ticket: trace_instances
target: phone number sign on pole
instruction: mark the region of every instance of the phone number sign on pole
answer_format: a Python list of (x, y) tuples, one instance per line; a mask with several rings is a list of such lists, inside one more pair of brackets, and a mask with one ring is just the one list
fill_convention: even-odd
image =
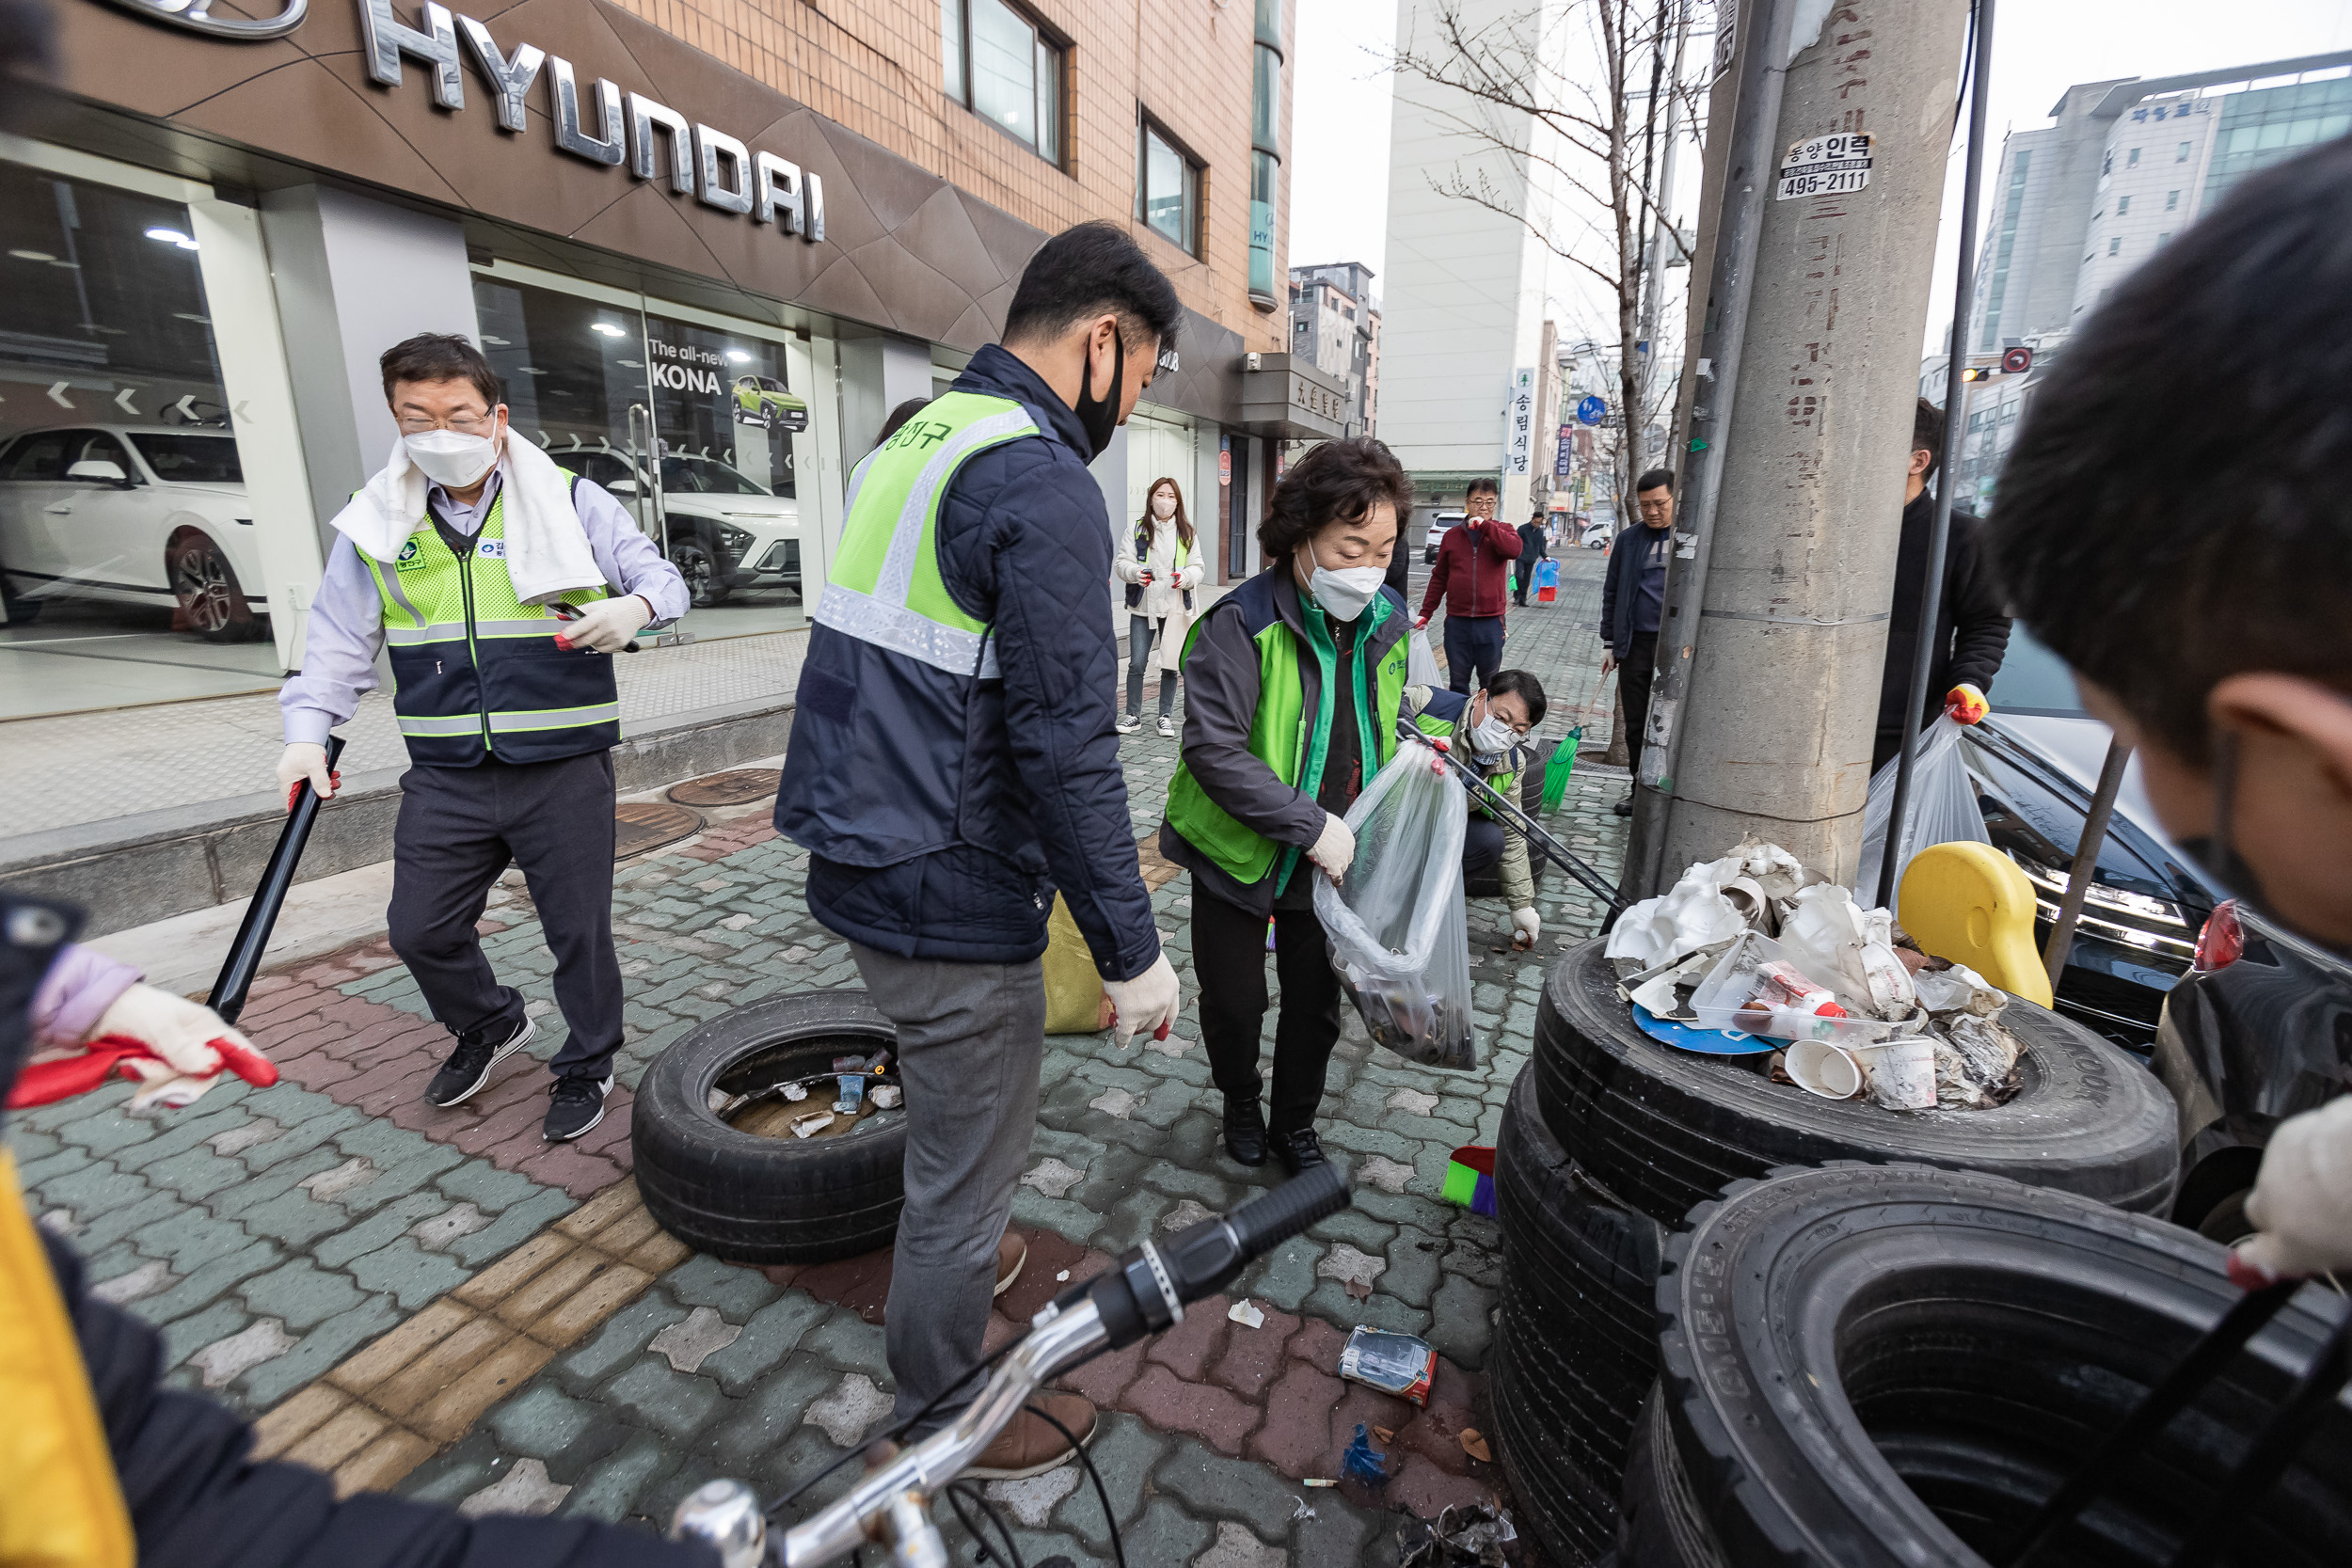
[(1791, 144), (1780, 167), (1775, 199), (1840, 195), (1860, 190), (1868, 184), (1872, 160), (1872, 137), (1867, 134), (1832, 134)]

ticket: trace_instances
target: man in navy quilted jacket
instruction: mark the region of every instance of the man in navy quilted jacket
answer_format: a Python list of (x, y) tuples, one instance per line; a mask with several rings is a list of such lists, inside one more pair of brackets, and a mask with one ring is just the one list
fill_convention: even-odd
[[(778, 831), (811, 851), (805, 898), (818, 920), (848, 940), (873, 1001), (894, 1023), (909, 1122), (904, 1196), (887, 1308), (887, 1344), (899, 1419), (937, 1401), (914, 1435), (946, 1423), (976, 1394), (990, 1302), (1021, 1267), (1021, 1243), (1006, 1227), (1036, 1118), (1045, 1006), (1040, 962), (1056, 890), (1065, 898), (1118, 1010), (1120, 1045), (1173, 1022), (1179, 994), (1140, 873), (1114, 728), (1119, 655), (1107, 593), (1113, 554), (1104, 496), (1089, 470), (1170, 350), (1182, 309), (1171, 285), (1119, 227), (1092, 222), (1053, 238), (1031, 260), (1010, 303), (1002, 343), (982, 349), (955, 382), (858, 466), (842, 538), (817, 608), (775, 816)], [(1025, 1411), (967, 1474), (1014, 1480), (1067, 1462), (1073, 1450), (1048, 1421)], [(1041, 1401), (1083, 1442), (1096, 1413), (1076, 1395)]]

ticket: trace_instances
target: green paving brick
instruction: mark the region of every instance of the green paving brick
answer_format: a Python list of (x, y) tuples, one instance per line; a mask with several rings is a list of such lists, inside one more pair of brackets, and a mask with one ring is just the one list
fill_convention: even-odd
[[(533, 1236), (579, 1205), (562, 1189), (541, 1188), (506, 1209), (484, 1229), (455, 1239), (439, 1251), (469, 1269), (479, 1268)], [(448, 1190), (446, 1176), (440, 1183), (443, 1192)]]
[(597, 1392), (598, 1402), (631, 1417), (638, 1424), (652, 1427), (676, 1439), (686, 1439), (710, 1421), (726, 1400), (714, 1382), (695, 1375), (676, 1372), (660, 1356), (645, 1355), (608, 1383)]
[(253, 1240), (232, 1252), (208, 1259), (168, 1290), (131, 1304), (131, 1310), (151, 1324), (161, 1324), (212, 1305), (246, 1280), (279, 1265), (284, 1255), (267, 1240)]
[(803, 1334), (835, 1309), (802, 1291), (787, 1291), (749, 1317), (736, 1341), (707, 1356), (701, 1364), (700, 1374), (717, 1380), (727, 1394), (740, 1398), (751, 1390), (797, 1346)]
[(543, 1378), (497, 1406), (486, 1417), (485, 1422), (504, 1452), (551, 1460), (574, 1444), (596, 1424), (610, 1418), (603, 1407), (575, 1400)]
[(882, 1327), (866, 1323), (853, 1311), (836, 1308), (826, 1320), (803, 1334), (799, 1348), (820, 1357), (844, 1370), (865, 1372), (885, 1391), (890, 1386)]
[(633, 1433), (618, 1449), (587, 1469), (559, 1509), (560, 1513), (616, 1521), (635, 1512), (640, 1495), (675, 1464), (675, 1449), (667, 1439), (648, 1431)]
[(1263, 1540), (1279, 1544), (1289, 1539), (1294, 1510), (1294, 1483), (1265, 1465), (1222, 1456), (1196, 1442), (1185, 1442), (1152, 1473), (1152, 1482), (1157, 1490), (1174, 1497), (1199, 1517), (1240, 1520)]
[(248, 1413), (264, 1411), (293, 1392), (318, 1378), (361, 1346), (398, 1325), (404, 1315), (384, 1297), (370, 1297), (305, 1333), (294, 1349), (246, 1372), (234, 1386)]
[(434, 1179), (434, 1186), (453, 1200), (470, 1201), (486, 1213), (500, 1213), (516, 1204), (557, 1189), (548, 1188), (517, 1173), (502, 1170), (483, 1160), (472, 1160), (444, 1171)]
[(165, 1366), (176, 1367), (198, 1350), (245, 1329), (251, 1318), (235, 1300), (223, 1300), (197, 1313), (162, 1327)]
[(389, 1294), (404, 1311), (414, 1311), (470, 1278), (471, 1271), (453, 1259), (423, 1250), (412, 1237), (403, 1236), (381, 1247), (351, 1260), (348, 1273), (363, 1291)]
[(433, 1191), (411, 1192), (359, 1222), (325, 1237), (310, 1249), (312, 1258), (327, 1268), (343, 1268), (357, 1259), (389, 1244), (418, 1222), (448, 1210), (448, 1200)]
[(248, 1279), (238, 1292), (255, 1316), (278, 1317), (292, 1332), (299, 1332), (358, 1307), (367, 1298), (348, 1275), (323, 1269), (308, 1258), (296, 1256), (270, 1272)]
[(557, 1359), (554, 1365), (558, 1376), (571, 1392), (583, 1395), (634, 1359), (655, 1334), (671, 1323), (684, 1320), (689, 1310), (657, 1287), (616, 1313), (588, 1341)]

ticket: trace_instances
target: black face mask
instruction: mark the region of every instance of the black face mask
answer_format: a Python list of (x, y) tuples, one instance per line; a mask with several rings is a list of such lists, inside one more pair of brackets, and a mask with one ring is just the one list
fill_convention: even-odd
[(2179, 840), (2181, 849), (2232, 895), (2265, 914), (2268, 914), (2260, 879), (2254, 869), (2237, 853), (2231, 837), (2238, 759), (2238, 736), (2227, 729), (2216, 736), (2213, 771), (2215, 832)]
[(1123, 376), (1123, 337), (1114, 328), (1114, 368), (1108, 396), (1099, 399), (1092, 394), (1091, 353), (1082, 366), (1082, 381), (1079, 397), (1073, 408), (1091, 448), (1087, 456), (1089, 462), (1100, 455), (1111, 442), (1120, 421), (1120, 383)]

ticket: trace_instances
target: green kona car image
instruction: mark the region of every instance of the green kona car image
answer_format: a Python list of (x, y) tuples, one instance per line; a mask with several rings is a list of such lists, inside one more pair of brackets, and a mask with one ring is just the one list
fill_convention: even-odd
[(781, 382), (770, 377), (746, 374), (736, 379), (734, 389), (737, 422), (765, 429), (779, 427), (793, 434), (806, 429), (808, 417), (806, 402), (787, 390)]

